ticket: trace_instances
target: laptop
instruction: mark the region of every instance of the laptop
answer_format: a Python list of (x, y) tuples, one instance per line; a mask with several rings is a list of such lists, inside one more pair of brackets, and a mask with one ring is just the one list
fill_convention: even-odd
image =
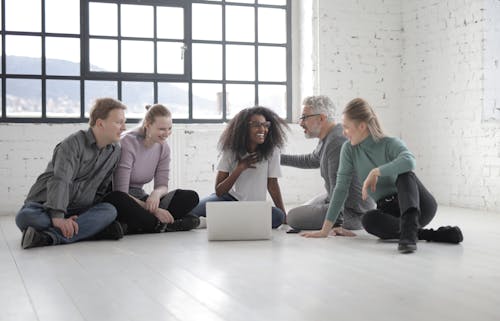
[(222, 201), (220, 202), (210, 202), (206, 203), (206, 213), (208, 240), (261, 240), (270, 239), (272, 235), (271, 212), (271, 204), (264, 201)]

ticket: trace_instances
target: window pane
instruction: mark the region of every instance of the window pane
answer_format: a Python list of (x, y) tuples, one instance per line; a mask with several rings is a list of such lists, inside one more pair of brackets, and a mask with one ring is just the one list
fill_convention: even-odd
[(48, 79), (46, 83), (46, 111), (47, 117), (71, 117), (75, 118), (80, 117), (80, 81), (76, 80), (52, 80)]
[(6, 113), (8, 117), (41, 117), (41, 80), (27, 79), (6, 79)]
[(6, 72), (14, 74), (34, 74), (41, 75), (41, 38), (36, 36), (6, 36)]
[(231, 41), (236, 41), (255, 42), (255, 29), (254, 25), (255, 19), (255, 9), (252, 7), (228, 6), (226, 8), (226, 40)]
[(121, 5), (121, 35), (127, 37), (143, 37), (152, 38), (154, 35), (154, 29), (153, 8), (152, 6), (136, 5)]
[(115, 4), (89, 2), (89, 35), (117, 36), (117, 5)]
[(261, 46), (258, 50), (258, 63), (259, 81), (286, 81), (286, 49), (282, 47), (267, 47)]
[(258, 17), (258, 42), (277, 43), (282, 44), (286, 43), (286, 11), (283, 9), (259, 8)]
[(157, 7), (157, 38), (184, 39), (184, 12), (183, 8), (169, 7)]
[[(0, 113), (0, 117), (3, 117), (3, 108), (1, 108), (2, 105), (3, 107), (3, 103), (2, 96), (4, 95), (0, 95)], [(2, 79), (0, 79), (0, 88), (2, 88)]]
[(251, 4), (255, 3), (255, 0), (231, 0), (231, 2), (242, 3), (247, 3)]
[(63, 33), (80, 34), (80, 0), (45, 0), (45, 24), (46, 32)]
[(184, 44), (180, 42), (157, 42), (157, 73), (176, 74), (184, 74), (184, 70), (183, 49)]
[(196, 83), (192, 85), (193, 91), (193, 118), (206, 119), (222, 119), (222, 84), (204, 84)]
[(222, 10), (220, 5), (198, 4), (192, 4), (192, 20), (193, 24), (192, 29), (192, 38), (200, 40), (222, 40)]
[(259, 105), (267, 107), (271, 109), (279, 115), (280, 117), (285, 118), (286, 116), (286, 85), (259, 85), (258, 89), (259, 91)]
[(80, 75), (80, 40), (76, 38), (68, 38), (46, 37), (46, 73), (49, 75)]
[(222, 45), (202, 44), (193, 44), (192, 57), (192, 71), (194, 79), (199, 79), (222, 80)]
[(117, 94), (117, 83), (114, 81), (85, 81), (85, 116), (87, 117), (89, 116), (89, 112), (92, 106), (97, 98), (101, 98), (108, 97), (117, 99), (118, 95)]
[(154, 73), (154, 45), (152, 41), (122, 41), (122, 46), (121, 50), (122, 54), (122, 65), (121, 72)]
[(238, 84), (226, 84), (226, 91), (227, 117), (230, 118), (234, 117), (240, 110), (250, 107), (255, 106), (255, 89), (254, 85)]
[(126, 113), (128, 118), (143, 118), (146, 111), (145, 106), (153, 104), (154, 100), (153, 89), (153, 84), (149, 82), (122, 82), (122, 101), (127, 107)]
[(89, 39), (89, 49), (90, 71), (98, 71), (117, 72), (118, 61), (117, 57), (118, 53), (116, 40), (94, 39)]
[(258, 0), (258, 3), (261, 4), (278, 5), (286, 5), (286, 0)]
[[(3, 41), (2, 43), (3, 38), (0, 34), (0, 53), (2, 53), (3, 53)], [(3, 73), (2, 65), (0, 62), (0, 73)], [(0, 11), (0, 16), (1, 14), (1, 9)], [(1, 54), (0, 54), (0, 58), (1, 58)]]
[(6, 0), (5, 2), (6, 30), (11, 31), (16, 31), (41, 32), (41, 0)]
[(158, 102), (167, 106), (172, 113), (174, 119), (185, 119), (189, 118), (189, 85), (186, 83), (158, 83)]
[(255, 80), (255, 47), (253, 46), (231, 45), (227, 45), (226, 50), (226, 79), (231, 80)]

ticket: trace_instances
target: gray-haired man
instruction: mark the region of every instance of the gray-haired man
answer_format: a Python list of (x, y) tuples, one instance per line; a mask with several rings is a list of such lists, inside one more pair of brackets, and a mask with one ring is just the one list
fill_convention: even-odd
[[(341, 124), (336, 124), (333, 118), (334, 112), (334, 105), (330, 98), (323, 95), (306, 97), (303, 101), (302, 115), (299, 119), (300, 125), (304, 130), (306, 138), (319, 138), (318, 146), (310, 154), (296, 155), (281, 154), (281, 165), (303, 168), (320, 168), (320, 173), (324, 181), (326, 191), (310, 200), (301, 206), (289, 210), (286, 221), (291, 228), (308, 230), (321, 229), (327, 212), (331, 196), (335, 187), (339, 162), (341, 146), (346, 140), (342, 133), (343, 129)], [(358, 179), (354, 177), (351, 183), (348, 197), (343, 211), (335, 225), (342, 226), (347, 229), (354, 230), (362, 228), (360, 219), (365, 212), (376, 207), (372, 199), (363, 202), (361, 195), (361, 186)]]

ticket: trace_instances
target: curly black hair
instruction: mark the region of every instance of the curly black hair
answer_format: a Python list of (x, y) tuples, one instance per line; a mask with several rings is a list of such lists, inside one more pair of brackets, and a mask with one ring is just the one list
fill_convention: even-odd
[(268, 159), (272, 154), (275, 147), (282, 148), (286, 141), (286, 137), (285, 128), (290, 129), (286, 122), (270, 109), (262, 106), (256, 106), (248, 108), (242, 110), (231, 119), (219, 139), (218, 145), (219, 151), (230, 151), (234, 153), (238, 159), (247, 153), (248, 137), (248, 131), (250, 119), (253, 115), (262, 115), (268, 121), (270, 121), (271, 125), (264, 143), (257, 146), (257, 152), (261, 159)]

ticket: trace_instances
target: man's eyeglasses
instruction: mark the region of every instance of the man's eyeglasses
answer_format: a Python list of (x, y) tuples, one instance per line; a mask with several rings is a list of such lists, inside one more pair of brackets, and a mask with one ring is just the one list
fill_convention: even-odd
[(298, 122), (301, 122), (306, 120), (307, 118), (320, 115), (322, 114), (311, 114), (309, 115), (301, 115), (303, 116), (299, 117)]
[(254, 121), (250, 121), (249, 123), (250, 127), (254, 128), (258, 128), (262, 126), (263, 127), (269, 129), (271, 126), (271, 122), (269, 121), (262, 122)]

